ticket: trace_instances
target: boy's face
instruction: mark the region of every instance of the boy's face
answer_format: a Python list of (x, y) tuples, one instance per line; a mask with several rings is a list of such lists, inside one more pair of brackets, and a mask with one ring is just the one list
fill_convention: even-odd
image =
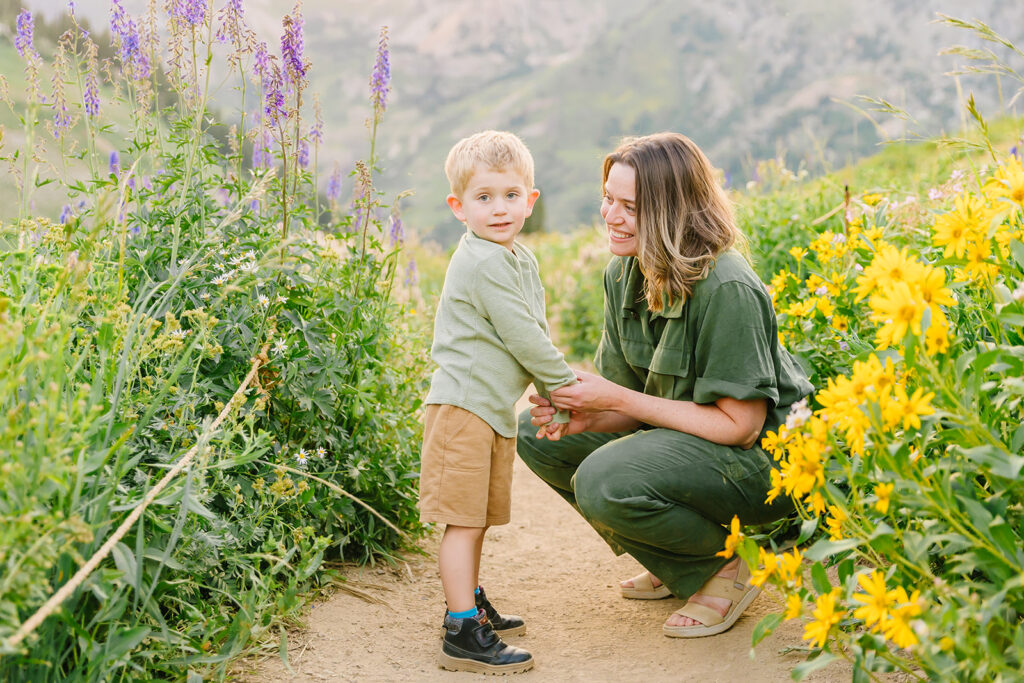
[(511, 250), (516, 236), (521, 230), (539, 195), (539, 191), (526, 186), (524, 177), (512, 169), (496, 170), (478, 164), (461, 198), (453, 194), (448, 196), (447, 202), (456, 218), (467, 225), (478, 237), (501, 245)]

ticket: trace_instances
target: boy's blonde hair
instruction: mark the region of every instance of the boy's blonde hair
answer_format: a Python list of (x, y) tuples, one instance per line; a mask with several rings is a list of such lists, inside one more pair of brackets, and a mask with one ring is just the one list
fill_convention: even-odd
[(523, 176), (527, 190), (533, 189), (534, 179), (534, 162), (529, 150), (519, 137), (512, 133), (504, 131), (486, 130), (462, 139), (453, 146), (448, 155), (445, 164), (445, 172), (450, 184), (452, 194), (461, 197), (469, 183), (478, 164), (482, 164), (490, 169), (499, 171), (512, 170)]

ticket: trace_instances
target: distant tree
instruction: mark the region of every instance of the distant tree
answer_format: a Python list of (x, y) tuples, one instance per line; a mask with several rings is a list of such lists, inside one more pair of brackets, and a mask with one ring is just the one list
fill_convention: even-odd
[(545, 220), (544, 196), (540, 196), (534, 205), (532, 213), (526, 220), (522, 232), (523, 234), (542, 233), (546, 231)]

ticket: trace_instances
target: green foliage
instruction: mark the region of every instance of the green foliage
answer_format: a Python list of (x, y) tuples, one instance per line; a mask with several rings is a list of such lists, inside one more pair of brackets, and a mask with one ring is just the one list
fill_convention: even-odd
[[(25, 176), (62, 184), (70, 201), (61, 222), (29, 217), (0, 227), (0, 466), (4, 481), (0, 502), (0, 677), (6, 680), (126, 680), (225, 675), (230, 660), (295, 613), (309, 593), (331, 577), (321, 569), (325, 558), (360, 561), (391, 557), (421, 532), (416, 511), (420, 398), (424, 389), (423, 337), (412, 328), (395, 292), (400, 245), (385, 237), (385, 226), (398, 207), (386, 206), (373, 185), (375, 122), (355, 213), (321, 215), (314, 176), (302, 166), (300, 146), (316, 143), (300, 124), (302, 81), (296, 81), (282, 110), (242, 131), (231, 149), (214, 138), (203, 84), (188, 79), (210, 46), (199, 42), (185, 51), (172, 82), (178, 89), (174, 107), (156, 111), (151, 84), (122, 72), (125, 102), (134, 110), (129, 139), (116, 165), (96, 151), (97, 122), (84, 117), (59, 135), (79, 142), (84, 160), (98, 171), (90, 177), (47, 176), (47, 168), (25, 158)], [(92, 555), (174, 464), (193, 451), (195, 460), (162, 491), (99, 567), (29, 638), (15, 646), (8, 640), (15, 630)], [(271, 158), (252, 167), (240, 153), (247, 135), (263, 140), (264, 130), (272, 137)], [(231, 399), (255, 360), (260, 368), (247, 394)], [(222, 411), (228, 418), (214, 431), (208, 426)], [(35, 187), (26, 185), (21, 204), (27, 207)], [(30, 136), (36, 115), (24, 116)], [(64, 76), (74, 82), (79, 62)]]

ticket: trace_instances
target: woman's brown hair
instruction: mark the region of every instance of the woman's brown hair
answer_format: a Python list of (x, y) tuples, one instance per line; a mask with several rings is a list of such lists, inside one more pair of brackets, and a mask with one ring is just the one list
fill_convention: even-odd
[(604, 160), (602, 188), (613, 164), (622, 163), (632, 167), (636, 174), (636, 232), (637, 256), (645, 281), (644, 293), (651, 311), (659, 311), (679, 297), (685, 300), (691, 296), (694, 285), (708, 275), (717, 255), (744, 240), (734, 219), (731, 203), (721, 186), (708, 159), (695, 143), (682, 134), (666, 132), (641, 137), (627, 138)]

